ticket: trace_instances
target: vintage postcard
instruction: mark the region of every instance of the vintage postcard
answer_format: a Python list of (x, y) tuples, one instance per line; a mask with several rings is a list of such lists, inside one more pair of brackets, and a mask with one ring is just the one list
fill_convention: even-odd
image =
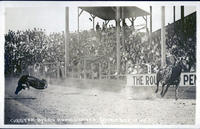
[(2, 58), (2, 76), (4, 80), (1, 99), (2, 111), (2, 127), (30, 127), (41, 126), (48, 127), (51, 125), (61, 127), (68, 127), (78, 125), (82, 127), (92, 126), (97, 127), (138, 127), (138, 125), (150, 127), (184, 127), (189, 127), (193, 128), (198, 127), (199, 123), (198, 97), (199, 98), (197, 85), (198, 71), (197, 57), (198, 53), (198, 42), (199, 2), (138, 2), (134, 1), (120, 2), (89, 2), (65, 1), (55, 2), (50, 1), (30, 2), (15, 2), (3, 1), (1, 8), (2, 22), (3, 24), (1, 32)]

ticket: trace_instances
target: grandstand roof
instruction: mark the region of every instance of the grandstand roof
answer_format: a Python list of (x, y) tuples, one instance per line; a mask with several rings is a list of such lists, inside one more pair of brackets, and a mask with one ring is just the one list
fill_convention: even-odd
[[(90, 13), (91, 14), (96, 16), (104, 20), (115, 20), (116, 18), (116, 7), (79, 7), (83, 10)], [(128, 18), (137, 17), (149, 15), (149, 13), (135, 6), (131, 6), (129, 7), (123, 7), (124, 9), (124, 18)], [(120, 13), (120, 18), (122, 18), (122, 13)]]

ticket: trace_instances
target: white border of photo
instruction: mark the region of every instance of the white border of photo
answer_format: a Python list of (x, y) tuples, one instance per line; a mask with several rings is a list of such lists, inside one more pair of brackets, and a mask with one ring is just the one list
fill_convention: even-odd
[(1, 85), (0, 92), (1, 97), (0, 98), (0, 127), (3, 128), (109, 128), (161, 128), (200, 128), (200, 93), (199, 83), (200, 65), (200, 56), (197, 56), (197, 72), (196, 70), (197, 79), (196, 86), (197, 84), (196, 101), (196, 118), (195, 125), (5, 125), (4, 122), (4, 48), (5, 20), (4, 22), (5, 16), (5, 8), (8, 7), (53, 7), (57, 6), (62, 7), (68, 7), (89, 6), (151, 6), (179, 6), (183, 5), (190, 6), (196, 6), (197, 15), (197, 55), (200, 55), (199, 44), (200, 46), (200, 26), (198, 23), (200, 23), (200, 2), (186, 2), (182, 1), (178, 2), (173, 1), (165, 2), (153, 2), (143, 1), (139, 2), (135, 1), (111, 1), (113, 2), (105, 1), (96, 1), (98, 2), (90, 1), (70, 1), (66, 2), (62, 1), (42, 1), (38, 2), (34, 1), (26, 1), (28, 2), (20, 1), (1, 1), (0, 4), (0, 54), (1, 58), (0, 62), (1, 66), (0, 73), (1, 78), (0, 85)]

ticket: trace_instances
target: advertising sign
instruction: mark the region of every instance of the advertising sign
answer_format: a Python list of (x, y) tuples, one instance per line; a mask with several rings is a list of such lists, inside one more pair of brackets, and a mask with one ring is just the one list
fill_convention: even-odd
[[(130, 74), (128, 75), (127, 76), (127, 86), (156, 86), (156, 74)], [(196, 73), (182, 73), (181, 76), (180, 86), (195, 86), (196, 84)]]

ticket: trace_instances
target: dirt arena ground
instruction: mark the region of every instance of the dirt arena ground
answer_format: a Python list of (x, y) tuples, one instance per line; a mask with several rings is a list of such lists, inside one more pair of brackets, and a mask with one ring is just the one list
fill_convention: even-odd
[[(41, 125), (56, 124), (89, 125), (87, 124), (110, 125), (132, 125), (136, 124), (151, 125), (191, 125), (195, 124), (195, 109), (196, 105), (195, 94), (195, 88), (187, 88), (187, 91), (183, 92), (183, 88), (180, 88), (180, 99), (176, 101), (174, 98), (174, 89), (170, 87), (169, 91), (164, 98), (160, 98), (160, 95), (154, 93), (155, 87), (134, 88), (134, 91), (128, 93), (125, 87), (126, 82), (114, 80), (82, 80), (76, 79), (56, 80), (52, 80), (47, 89), (43, 90), (37, 90), (32, 88), (29, 90), (24, 90), (17, 95), (14, 94), (17, 83), (17, 78), (5, 78), (5, 124), (36, 124)], [(132, 97), (132, 99), (127, 99), (127, 93)]]

